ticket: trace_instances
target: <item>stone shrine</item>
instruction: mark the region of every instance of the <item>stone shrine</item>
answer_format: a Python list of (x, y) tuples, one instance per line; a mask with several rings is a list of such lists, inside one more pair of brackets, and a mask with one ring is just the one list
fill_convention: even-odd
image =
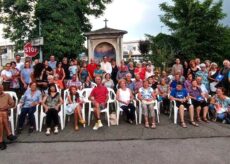
[(85, 34), (85, 35), (87, 38), (88, 57), (89, 61), (93, 58), (96, 62), (100, 62), (102, 60), (103, 56), (106, 56), (109, 60), (113, 59), (115, 60), (117, 65), (120, 65), (120, 62), (123, 58), (123, 48), (122, 50), (123, 35), (127, 33), (127, 31), (122, 30), (114, 29), (107, 27), (107, 19), (105, 19), (105, 26), (104, 28), (93, 31), (86, 33)]

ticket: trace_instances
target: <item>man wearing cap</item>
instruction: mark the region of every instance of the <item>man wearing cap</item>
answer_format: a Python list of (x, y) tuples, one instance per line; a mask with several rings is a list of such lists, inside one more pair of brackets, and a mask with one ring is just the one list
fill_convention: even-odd
[(110, 62), (108, 62), (106, 55), (105, 57), (104, 55), (103, 60), (100, 64), (101, 65), (101, 69), (105, 71), (105, 73), (107, 73), (111, 74), (112, 72), (112, 66)]

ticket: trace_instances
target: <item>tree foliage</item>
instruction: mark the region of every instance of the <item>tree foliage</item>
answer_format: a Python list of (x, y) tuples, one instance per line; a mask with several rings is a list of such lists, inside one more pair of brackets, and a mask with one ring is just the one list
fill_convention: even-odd
[(173, 0), (173, 6), (166, 3), (160, 4), (160, 8), (164, 13), (161, 17), (161, 21), (170, 28), (173, 37), (175, 37), (178, 41), (180, 46), (180, 50), (185, 54), (184, 59), (190, 59), (198, 56), (202, 59), (223, 60), (224, 55), (224, 43), (227, 39), (225, 35), (228, 30), (219, 21), (225, 17), (225, 15), (222, 10), (222, 1), (215, 2), (212, 0), (205, 0), (201, 1), (197, 0)]
[(178, 41), (172, 36), (161, 33), (155, 36), (147, 35), (146, 35), (150, 42), (150, 48), (152, 55), (150, 56), (150, 60), (154, 61), (154, 63), (158, 66), (164, 66), (162, 65), (168, 66), (171, 64), (176, 54), (179, 49)]
[(48, 55), (53, 54), (61, 56), (67, 54), (68, 56), (75, 55), (84, 50), (84, 43), (85, 39), (83, 33), (90, 31), (92, 27), (89, 21), (89, 16), (98, 16), (102, 15), (106, 4), (112, 2), (112, 0), (2, 0), (0, 4), (1, 10), (1, 18), (0, 16), (1, 23), (5, 24), (4, 32), (5, 38), (10, 38), (16, 45), (16, 50), (22, 49), (24, 42), (31, 39), (39, 36), (39, 20), (41, 24), (41, 34), (44, 38), (44, 45), (43, 47), (44, 53)]
[(138, 47), (140, 52), (141, 52), (142, 55), (145, 55), (149, 53), (150, 48), (150, 44), (149, 40), (140, 40), (139, 43)]

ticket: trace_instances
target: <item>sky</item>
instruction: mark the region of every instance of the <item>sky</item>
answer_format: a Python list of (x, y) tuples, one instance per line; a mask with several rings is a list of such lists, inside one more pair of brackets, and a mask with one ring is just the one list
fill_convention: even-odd
[[(113, 2), (107, 5), (104, 14), (100, 18), (90, 17), (90, 21), (92, 24), (93, 30), (99, 29), (105, 27), (104, 19), (107, 18), (108, 20), (108, 27), (128, 31), (128, 34), (124, 35), (124, 41), (130, 41), (144, 39), (146, 34), (156, 35), (161, 32), (168, 33), (168, 28), (160, 21), (159, 16), (163, 14), (159, 7), (159, 3), (166, 2), (170, 4), (171, 0), (113, 0)], [(223, 11), (228, 15), (222, 22), (226, 25), (230, 25), (230, 0), (223, 0)], [(6, 42), (6, 40), (2, 39), (2, 31), (0, 25), (0, 44)]]
[[(103, 28), (105, 24), (103, 20), (106, 18), (108, 19), (108, 27), (128, 31), (128, 33), (124, 37), (124, 41), (128, 41), (144, 39), (146, 34), (156, 35), (161, 32), (168, 33), (168, 29), (160, 20), (159, 15), (163, 14), (158, 5), (163, 2), (171, 3), (171, 0), (113, 0), (112, 4), (108, 4), (103, 16), (99, 18), (91, 17), (90, 20), (92, 24), (93, 28), (92, 30)], [(229, 15), (221, 22), (226, 25), (230, 25), (230, 0), (223, 0), (223, 11)]]

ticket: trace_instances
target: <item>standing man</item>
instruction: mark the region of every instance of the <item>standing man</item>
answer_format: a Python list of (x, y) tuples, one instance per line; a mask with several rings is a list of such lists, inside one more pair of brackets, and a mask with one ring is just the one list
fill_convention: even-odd
[(183, 66), (180, 62), (180, 60), (178, 57), (175, 61), (175, 63), (172, 68), (172, 75), (175, 76), (175, 75), (179, 70), (183, 76), (184, 69), (183, 71)]
[(95, 78), (94, 77), (94, 71), (96, 70), (97, 66), (97, 64), (96, 64), (94, 59), (90, 59), (90, 63), (86, 66), (88, 67), (86, 68), (89, 73), (91, 79)]
[(103, 61), (101, 63), (101, 69), (104, 70), (105, 73), (107, 73), (111, 74), (112, 72), (112, 66), (110, 62), (109, 63), (106, 56), (103, 56)]
[(23, 69), (24, 65), (23, 61), (22, 63), (21, 60), (21, 56), (18, 54), (17, 53), (15, 57), (16, 59), (16, 68), (20, 71)]
[(57, 61), (55, 61), (55, 56), (53, 55), (50, 56), (50, 62), (49, 60), (48, 64), (54, 71), (56, 69)]
[[(17, 139), (17, 137), (12, 135), (11, 129), (9, 128), (8, 117), (8, 110), (13, 107), (15, 105), (13, 100), (10, 95), (3, 92), (4, 90), (4, 88), (2, 84), (0, 84), (0, 116), (0, 149), (3, 150), (7, 148), (7, 146), (5, 142), (3, 140), (3, 131), (5, 128), (7, 135), (7, 139), (11, 141), (13, 141)], [(14, 130), (13, 128), (12, 130)]]
[(92, 102), (94, 109), (94, 113), (96, 120), (96, 122), (93, 128), (93, 130), (97, 130), (102, 127), (103, 127), (103, 125), (100, 118), (100, 110), (104, 109), (106, 107), (108, 98), (108, 91), (106, 87), (102, 85), (102, 80), (100, 76), (96, 76), (95, 79), (95, 81), (97, 85), (98, 86), (94, 87), (89, 97), (90, 101), (92, 101)]

